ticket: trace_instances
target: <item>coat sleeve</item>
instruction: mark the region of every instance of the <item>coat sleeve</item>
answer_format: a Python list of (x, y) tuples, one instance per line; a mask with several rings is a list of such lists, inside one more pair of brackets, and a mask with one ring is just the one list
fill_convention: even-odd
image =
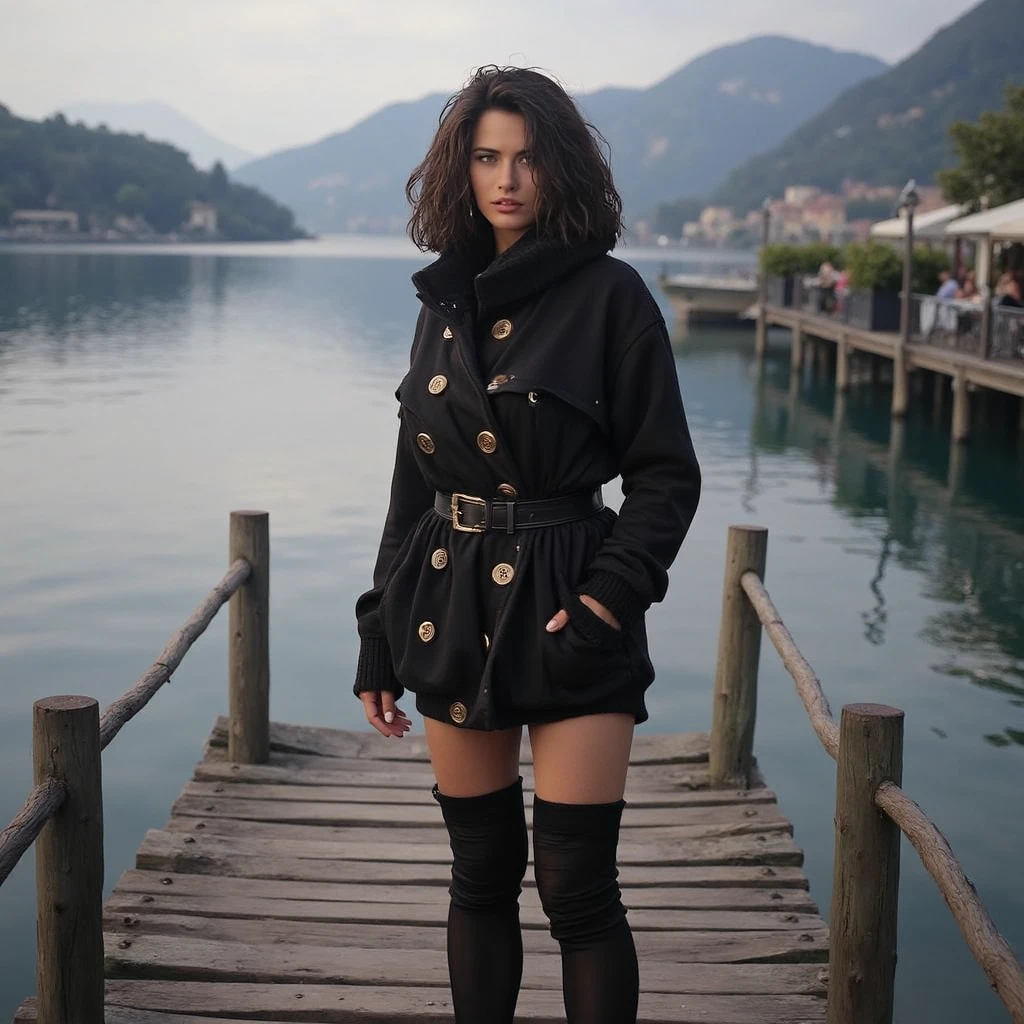
[(608, 608), (625, 628), (640, 618), (650, 605), (665, 598), (668, 584), (668, 571), (686, 535), (697, 508), (702, 480), (685, 415), (674, 358), (663, 319), (643, 330), (624, 352), (613, 374), (610, 390), (611, 438), (622, 479), (624, 500), (614, 527), (593, 560), (576, 594), (587, 594)]
[(360, 648), (353, 691), (357, 696), (364, 691), (391, 691), (398, 699), (404, 690), (394, 673), (390, 649), (384, 631), (379, 611), (381, 596), (395, 558), (403, 544), (425, 511), (432, 507), (435, 492), (427, 484), (417, 464), (410, 433), (405, 425), (400, 424), (391, 488), (390, 502), (373, 574), (373, 587), (358, 598), (355, 607)]

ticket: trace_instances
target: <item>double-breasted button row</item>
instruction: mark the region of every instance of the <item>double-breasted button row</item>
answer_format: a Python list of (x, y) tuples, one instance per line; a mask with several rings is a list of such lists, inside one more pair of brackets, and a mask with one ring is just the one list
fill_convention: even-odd
[(512, 484), (506, 483), (502, 483), (497, 488), (498, 495), (507, 499), (514, 499), (519, 495), (516, 489)]
[(452, 340), (453, 336), (453, 333), (450, 326), (446, 326), (443, 331), (442, 336), (444, 340)]
[(431, 621), (423, 621), (418, 628), (418, 636), (424, 643), (428, 643), (432, 641), (436, 634), (436, 627)]
[(438, 374), (431, 378), (428, 385), (428, 390), (431, 395), (441, 395), (447, 388), (448, 384), (448, 380), (446, 376), (442, 374)]
[(447, 550), (444, 548), (438, 548), (432, 553), (431, 560), (431, 565), (438, 570), (442, 570), (448, 565), (449, 557)]
[(477, 438), (477, 444), (481, 451), (486, 454), (493, 454), (497, 449), (497, 440), (494, 434), (489, 431), (485, 430), (478, 433)]
[(511, 335), (513, 328), (512, 322), (504, 318), (497, 321), (492, 327), (491, 331), (492, 337), (496, 340), (505, 340)]

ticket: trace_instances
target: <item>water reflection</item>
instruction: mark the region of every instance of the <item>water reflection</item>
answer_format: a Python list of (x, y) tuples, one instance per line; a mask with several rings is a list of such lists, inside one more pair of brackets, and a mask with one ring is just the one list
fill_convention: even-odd
[[(894, 562), (923, 576), (922, 593), (931, 609), (919, 636), (943, 657), (930, 666), (934, 673), (1009, 697), (1010, 706), (1024, 708), (1024, 496), (1014, 450), (999, 436), (978, 436), (972, 445), (949, 445), (944, 431), (915, 409), (905, 422), (889, 420), (887, 393), (866, 385), (843, 394), (811, 375), (790, 375), (788, 359), (777, 354), (768, 359), (760, 377), (751, 432), (752, 448), (771, 453), (793, 448), (807, 453), (828, 479), (831, 501), (851, 516), (878, 523), (872, 573), (865, 581), (871, 603), (860, 612), (865, 642), (883, 647), (891, 608), (886, 593), (886, 571)], [(983, 736), (996, 747), (1023, 746), (1024, 731), (1009, 725), (1000, 733)]]

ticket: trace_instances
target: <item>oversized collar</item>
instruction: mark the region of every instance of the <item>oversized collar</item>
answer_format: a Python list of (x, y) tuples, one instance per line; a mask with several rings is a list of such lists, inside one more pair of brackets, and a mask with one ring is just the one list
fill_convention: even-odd
[(412, 280), (418, 291), (436, 302), (464, 300), (475, 296), (478, 314), (516, 302), (544, 289), (581, 266), (607, 253), (612, 246), (611, 242), (593, 241), (574, 246), (567, 246), (559, 242), (538, 238), (533, 228), (504, 252), (495, 257), (493, 251), (493, 238), (488, 227), (485, 233), (480, 231), (470, 251), (450, 251), (441, 255), (436, 261), (414, 274)]

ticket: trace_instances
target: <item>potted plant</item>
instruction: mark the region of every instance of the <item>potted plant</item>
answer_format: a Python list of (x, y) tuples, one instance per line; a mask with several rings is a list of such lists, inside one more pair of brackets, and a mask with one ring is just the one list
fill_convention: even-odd
[(762, 250), (760, 259), (762, 272), (766, 275), (767, 300), (769, 304), (784, 307), (791, 307), (793, 303), (795, 278), (801, 271), (802, 263), (798, 247), (790, 244), (777, 243), (766, 246)]
[(845, 304), (845, 318), (851, 325), (865, 330), (881, 332), (898, 332), (900, 327), (901, 291), (903, 271), (902, 259), (892, 248), (873, 240), (863, 244), (853, 244), (848, 247), (846, 257), (850, 275), (850, 287)]

